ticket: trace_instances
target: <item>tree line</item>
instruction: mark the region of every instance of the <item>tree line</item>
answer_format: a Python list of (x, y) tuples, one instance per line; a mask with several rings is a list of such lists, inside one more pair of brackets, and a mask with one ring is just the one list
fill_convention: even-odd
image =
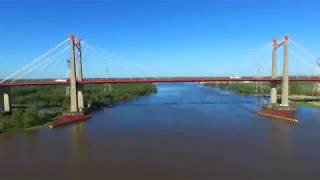
[[(65, 87), (57, 86), (39, 86), (35, 87), (21, 87), (13, 88), (11, 92), (13, 111), (8, 114), (0, 113), (0, 132), (3, 132), (13, 130), (27, 129), (34, 126), (46, 124), (51, 122), (64, 112), (69, 110), (70, 102), (70, 98), (66, 96), (66, 91)], [(152, 84), (147, 83), (143, 84), (127, 84), (105, 85), (84, 85), (84, 91), (85, 106), (91, 109), (97, 109), (103, 107), (107, 107), (126, 100), (130, 100), (139, 97), (156, 93), (156, 87)]]

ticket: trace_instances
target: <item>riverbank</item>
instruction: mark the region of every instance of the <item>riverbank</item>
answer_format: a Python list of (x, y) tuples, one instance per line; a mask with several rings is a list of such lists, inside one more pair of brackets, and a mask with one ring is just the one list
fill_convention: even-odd
[[(12, 91), (12, 103), (14, 104), (12, 113), (8, 114), (0, 113), (0, 132), (18, 131), (22, 131), (32, 130), (44, 127), (47, 127), (64, 112), (69, 110), (70, 98), (66, 96), (65, 87), (53, 86), (47, 86), (45, 87), (28, 87), (14, 88)], [(148, 83), (149, 84), (128, 84), (106, 85), (85, 85), (84, 90), (85, 106), (90, 111), (103, 108), (104, 107), (110, 107), (118, 103), (138, 98), (139, 97), (153, 94), (157, 92), (156, 86)]]
[[(203, 83), (203, 85), (213, 87), (217, 87), (224, 90), (228, 90), (234, 92), (238, 94), (250, 96), (262, 96), (269, 97), (270, 95), (270, 84), (268, 83), (214, 83)], [(319, 108), (320, 110), (320, 100), (319, 96), (313, 96), (313, 83), (290, 83), (289, 90), (290, 94), (289, 99), (294, 102), (298, 105), (315, 108)], [(281, 95), (281, 86), (278, 85), (277, 89), (277, 93)], [(280, 100), (281, 96), (278, 96), (278, 100)]]

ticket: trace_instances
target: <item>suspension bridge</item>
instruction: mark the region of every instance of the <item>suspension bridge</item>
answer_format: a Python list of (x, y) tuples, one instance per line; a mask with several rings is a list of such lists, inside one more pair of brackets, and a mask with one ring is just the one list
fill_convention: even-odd
[[(272, 41), (272, 70), (270, 78), (266, 76), (262, 77), (253, 76), (233, 77), (228, 76), (222, 77), (158, 77), (104, 78), (99, 77), (93, 78), (84, 78), (83, 73), (84, 66), (82, 60), (83, 55), (82, 50), (83, 45), (79, 38), (75, 40), (74, 35), (70, 35), (70, 38), (64, 41), (27, 65), (4, 78), (0, 81), (1, 111), (6, 112), (11, 112), (11, 96), (10, 92), (12, 88), (26, 86), (46, 86), (50, 85), (61, 86), (70, 86), (69, 90), (70, 98), (70, 111), (67, 116), (82, 116), (85, 109), (84, 104), (83, 89), (83, 85), (90, 84), (110, 84), (133, 83), (165, 83), (188, 82), (266, 82), (271, 84), (270, 93), (270, 103), (265, 108), (274, 111), (281, 111), (282, 114), (293, 110), (289, 102), (289, 82), (320, 82), (320, 78), (315, 76), (309, 76), (289, 77), (288, 49), (289, 39), (286, 35), (282, 43), (275, 40)], [(38, 67), (45, 65), (50, 67), (47, 62), (52, 61), (53, 57), (57, 56), (62, 52), (68, 51), (66, 50), (70, 49), (68, 78), (61, 80), (53, 78), (45, 78), (41, 77), (31, 78), (28, 79), (23, 77)], [(277, 77), (277, 50), (281, 47), (283, 47), (283, 55), (284, 59), (283, 64), (283, 72), (282, 77)], [(281, 102), (279, 105), (277, 101), (277, 84), (282, 84)], [(315, 66), (311, 65), (314, 69), (319, 70)], [(55, 52), (59, 47), (61, 51)], [(67, 46), (61, 49), (62, 46), (68, 44)], [(303, 59), (299, 56), (296, 56), (300, 59)]]

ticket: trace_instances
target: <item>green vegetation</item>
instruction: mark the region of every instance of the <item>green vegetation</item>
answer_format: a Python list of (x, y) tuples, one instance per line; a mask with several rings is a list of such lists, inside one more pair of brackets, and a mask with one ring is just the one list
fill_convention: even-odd
[(105, 106), (110, 106), (116, 103), (122, 102), (122, 101), (134, 99), (138, 97), (152, 94), (156, 92), (156, 89), (154, 85), (150, 84), (120, 84), (118, 85), (112, 85), (111, 89), (109, 91), (107, 86), (95, 85), (88, 85), (85, 87), (84, 96), (87, 106), (89, 106), (93, 108), (97, 108)]
[(252, 83), (234, 83), (228, 84), (224, 83), (214, 84), (209, 83), (205, 85), (214, 87), (218, 87), (225, 90), (229, 90), (240, 94), (247, 95), (264, 94), (265, 92), (269, 92), (266, 90), (269, 89), (269, 85), (265, 84), (261, 84), (258, 92), (256, 92), (256, 85)]
[[(47, 124), (51, 122), (63, 112), (69, 110), (69, 106), (70, 98), (65, 96), (66, 88), (59, 86), (41, 86), (37, 87), (25, 87), (13, 88), (11, 92), (13, 112), (9, 114), (0, 113), (0, 132), (25, 129), (31, 129), (38, 126)], [(84, 92), (85, 106), (91, 109), (96, 109), (107, 106), (112, 106), (112, 105), (126, 100), (130, 100), (138, 97), (151, 94), (156, 93), (156, 87), (152, 84), (118, 84), (109, 86), (101, 85), (84, 85)]]
[[(254, 83), (233, 83), (229, 84), (223, 83), (218, 84), (212, 83), (205, 84), (214, 87), (218, 87), (225, 90), (230, 90), (237, 93), (247, 95), (269, 95), (270, 91), (270, 84), (266, 83), (262, 83), (258, 84)], [(313, 87), (313, 83), (302, 83), (294, 82), (289, 84), (289, 91), (291, 95), (305, 95), (312, 96)], [(277, 87), (278, 94), (281, 94), (281, 87), (279, 84)]]
[(298, 105), (300, 105), (308, 108), (319, 109), (320, 107), (320, 106), (309, 102), (307, 102), (300, 101), (295, 103)]
[[(296, 82), (292, 82), (289, 84), (290, 100), (293, 101), (297, 101), (296, 104), (307, 107), (316, 108), (320, 108), (320, 102), (314, 100), (316, 99), (312, 98), (314, 84), (312, 83), (304, 82), (306, 83)], [(212, 83), (205, 84), (214, 87), (218, 87), (225, 90), (229, 90), (235, 92), (239, 94), (245, 95), (264, 96), (269, 96), (270, 92), (270, 84), (266, 83), (262, 83), (258, 84), (254, 83), (233, 83), (229, 84), (223, 83), (218, 84)], [(278, 94), (281, 94), (281, 86), (279, 85), (278, 84), (277, 89)]]
[(32, 108), (14, 110), (11, 114), (0, 114), (0, 132), (4, 132), (10, 130), (14, 130), (25, 129), (38, 125), (44, 124), (53, 120), (54, 117), (57, 117), (57, 113), (46, 114), (42, 114), (38, 113), (37, 109), (36, 109), (32, 107)]

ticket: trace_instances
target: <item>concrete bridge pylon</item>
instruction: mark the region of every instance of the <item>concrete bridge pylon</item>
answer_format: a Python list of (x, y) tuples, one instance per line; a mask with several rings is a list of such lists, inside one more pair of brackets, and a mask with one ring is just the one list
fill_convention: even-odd
[[(288, 36), (284, 36), (284, 42), (278, 44), (277, 41), (273, 41), (272, 65), (272, 75), (271, 79), (273, 80), (271, 85), (270, 94), (270, 103), (264, 106), (261, 112), (258, 112), (259, 115), (261, 115), (273, 118), (280, 119), (295, 123), (299, 121), (295, 118), (295, 112), (296, 108), (293, 104), (289, 104), (289, 86), (288, 65)], [(274, 80), (277, 79), (276, 74), (276, 49), (281, 46), (285, 47), (284, 48), (284, 60), (283, 65), (282, 86), (281, 102), (279, 105), (277, 102), (277, 94), (275, 82)]]
[(285, 36), (284, 39), (284, 57), (283, 68), (282, 85), (281, 103), (280, 106), (287, 107), (289, 106), (289, 85), (288, 68), (288, 36)]
[[(82, 62), (81, 40), (79, 39), (77, 39), (76, 44), (75, 44), (77, 48), (77, 72), (76, 74), (78, 82), (79, 82), (83, 81), (83, 77)], [(82, 84), (78, 84), (77, 91), (78, 105), (78, 109), (79, 111), (83, 111), (84, 109), (84, 103), (83, 90), (83, 86)]]
[[(273, 45), (272, 52), (272, 79), (276, 79), (277, 77), (277, 50), (279, 46), (280, 48), (280, 46), (276, 40), (271, 41), (273, 42), (272, 45)], [(271, 83), (270, 98), (270, 104), (274, 104), (273, 105), (277, 104), (277, 84), (274, 82)]]
[(71, 42), (70, 51), (70, 111), (71, 113), (75, 113), (78, 112), (78, 103), (77, 88), (76, 71), (76, 69), (75, 64), (76, 66), (75, 59), (75, 48), (74, 35), (70, 35), (70, 44)]
[[(286, 37), (285, 35), (283, 43), (279, 43), (275, 40), (273, 40), (272, 59), (272, 75), (271, 79), (277, 79), (277, 57), (276, 53), (278, 48), (281, 46), (285, 47), (284, 48), (284, 58), (283, 65), (282, 84), (281, 102), (280, 105), (282, 107), (289, 107), (289, 84), (288, 65), (288, 41), (289, 39), (287, 35)], [(278, 106), (277, 99), (277, 91), (276, 86), (277, 86), (275, 82), (271, 82), (270, 97), (270, 105), (273, 106)]]

